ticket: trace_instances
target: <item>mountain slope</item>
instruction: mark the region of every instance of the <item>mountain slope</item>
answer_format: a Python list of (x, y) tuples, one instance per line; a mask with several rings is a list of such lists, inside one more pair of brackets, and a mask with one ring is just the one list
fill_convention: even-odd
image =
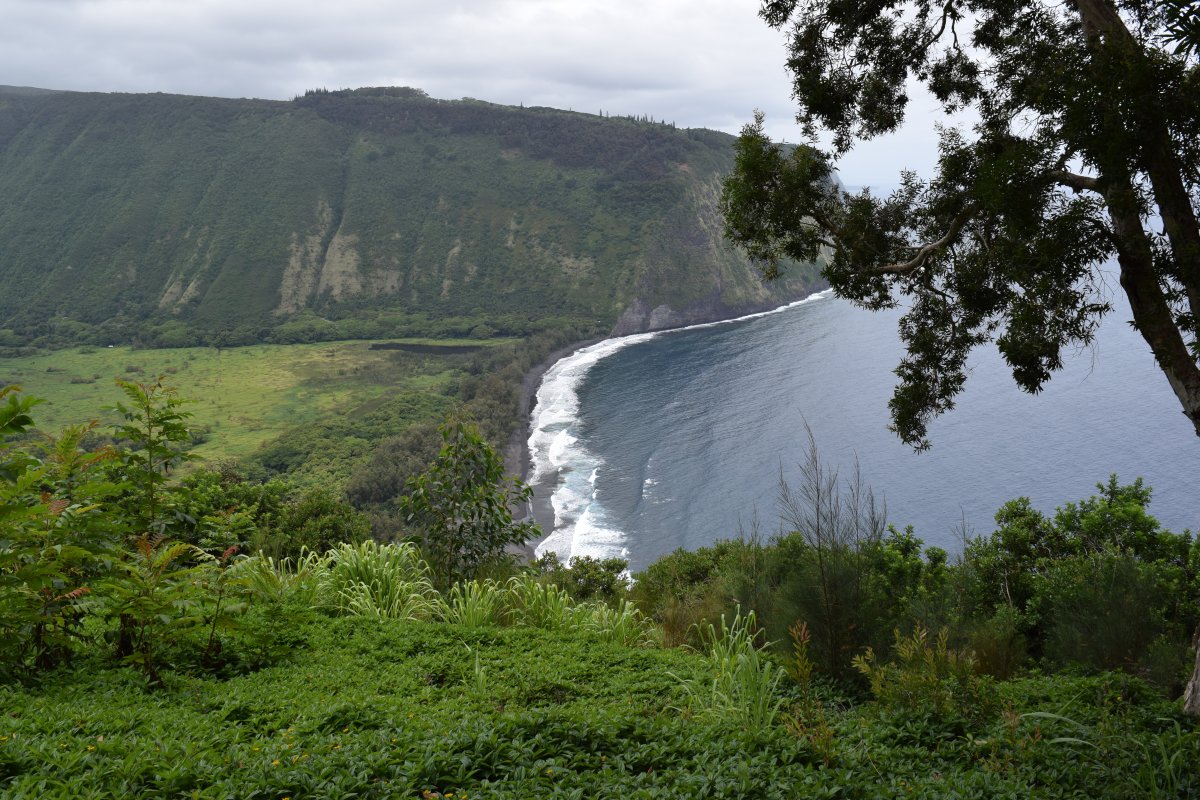
[(312, 92), (291, 102), (0, 89), (0, 325), (26, 337), (53, 331), (97, 340), (120, 339), (131, 331), (238, 331), (259, 339), (298, 314), (346, 315), (388, 312), (477, 319), (570, 317), (640, 329), (729, 315), (796, 297), (812, 282), (812, 269), (764, 288), (752, 266), (722, 240), (718, 202), (721, 176), (730, 168), (732, 137), (715, 132), (538, 108), (511, 108), (472, 100), (438, 101), (413, 88)]

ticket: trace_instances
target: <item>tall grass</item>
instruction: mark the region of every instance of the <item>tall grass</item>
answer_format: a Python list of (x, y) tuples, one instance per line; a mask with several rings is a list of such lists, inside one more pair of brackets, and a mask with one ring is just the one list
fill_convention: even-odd
[(438, 615), (443, 621), (472, 627), (504, 624), (509, 620), (508, 592), (505, 586), (498, 584), (492, 579), (461, 582), (454, 584), (445, 598), (439, 598)]
[(588, 631), (603, 640), (630, 646), (660, 646), (662, 632), (626, 600), (611, 608), (601, 602), (576, 603), (566, 591), (554, 585), (541, 583), (533, 576), (517, 576), (502, 584), (490, 579), (457, 582), (442, 596), (432, 586), (429, 567), (413, 544), (364, 542), (357, 544), (340, 544), (323, 555), (306, 551), (297, 559), (275, 559), (261, 554), (241, 560), (233, 568), (238, 585), (256, 598), (275, 602), (288, 599), (341, 614), (412, 620), (438, 620), (468, 626), (523, 626), (554, 630)]
[(513, 624), (552, 630), (573, 630), (583, 627), (590, 608), (577, 606), (567, 592), (552, 584), (543, 584), (530, 576), (519, 576), (510, 579), (507, 585), (510, 618)]
[(628, 601), (622, 599), (615, 608), (599, 603), (590, 603), (590, 612), (584, 623), (584, 627), (596, 634), (601, 639), (630, 647), (653, 646), (662, 645), (662, 632), (646, 617)]
[(394, 619), (427, 620), (435, 616), (438, 596), (432, 584), (428, 567), (412, 543), (397, 543), (379, 544), (371, 539), (357, 544), (341, 543), (326, 553), (323, 568), (317, 572), (318, 597), (319, 605), (347, 614)]
[(742, 615), (739, 608), (731, 623), (722, 615), (719, 629), (710, 622), (700, 627), (700, 639), (708, 650), (714, 674), (710, 684), (701, 685), (696, 681), (682, 681), (692, 710), (721, 718), (736, 720), (748, 730), (761, 730), (772, 724), (778, 715), (783, 701), (778, 692), (785, 670), (771, 661), (756, 643), (758, 632), (754, 611)]
[(318, 573), (325, 568), (325, 555), (305, 550), (294, 562), (291, 558), (278, 559), (260, 554), (237, 560), (229, 567), (230, 581), (256, 599), (277, 602), (292, 600), (308, 605), (316, 605), (318, 597)]
[(1040, 723), (1059, 724), (1073, 730), (1073, 734), (1049, 738), (1049, 744), (1070, 747), (1075, 751), (1076, 757), (1091, 761), (1100, 772), (1108, 772), (1114, 763), (1125, 765), (1125, 770), (1113, 777), (1115, 783), (1124, 783), (1133, 796), (1150, 800), (1166, 800), (1170, 798), (1193, 797), (1200, 795), (1200, 776), (1195, 768), (1200, 761), (1200, 736), (1195, 732), (1184, 730), (1176, 720), (1160, 719), (1161, 723), (1171, 723), (1164, 730), (1148, 737), (1132, 738), (1124, 731), (1102, 730), (1062, 715), (1048, 712), (1032, 712), (1021, 715), (1021, 720), (1032, 720)]

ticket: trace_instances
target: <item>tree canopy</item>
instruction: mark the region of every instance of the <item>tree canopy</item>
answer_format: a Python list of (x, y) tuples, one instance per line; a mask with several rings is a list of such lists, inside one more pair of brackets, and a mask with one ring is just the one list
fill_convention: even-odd
[[(759, 12), (767, 23), (787, 33), (797, 119), (814, 142), (818, 130), (831, 133), (831, 148), (781, 146), (767, 138), (761, 114), (741, 132), (735, 170), (726, 182), (723, 203), (728, 234), (774, 275), (781, 259), (812, 261), (821, 251), (833, 251), (825, 275), (837, 294), (871, 310), (905, 305), (899, 331), (907, 351), (896, 371), (901, 380), (890, 402), (894, 429), (906, 444), (929, 447), (928, 424), (951, 407), (964, 385), (968, 354), (979, 345), (994, 341), (1020, 387), (1036, 393), (1062, 363), (1063, 348), (1089, 344), (1109, 304), (1102, 265), (1115, 258), (1134, 320), (1196, 432), (1200, 436), (1200, 77), (1197, 12), (1178, 0), (1071, 0), (1062, 4), (1008, 0), (866, 0), (862, 2), (767, 0)], [(886, 197), (846, 193), (834, 178), (835, 162), (858, 142), (895, 131), (903, 124), (913, 82), (927, 87), (948, 115), (968, 109), (977, 120), (969, 131), (950, 126), (940, 130), (938, 173), (927, 179), (902, 172), (900, 188)]]

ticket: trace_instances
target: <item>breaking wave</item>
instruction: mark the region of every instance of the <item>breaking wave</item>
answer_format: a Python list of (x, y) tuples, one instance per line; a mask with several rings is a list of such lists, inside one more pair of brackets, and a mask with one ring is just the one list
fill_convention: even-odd
[[(529, 447), (531, 471), (528, 481), (540, 493), (548, 491), (554, 515), (553, 528), (536, 549), (537, 557), (553, 551), (564, 564), (574, 557), (589, 556), (598, 558), (629, 557), (625, 533), (609, 524), (597, 486), (597, 479), (606, 466), (603, 460), (589, 450), (580, 430), (578, 388), (590, 370), (599, 362), (623, 349), (673, 332), (705, 328), (745, 321), (778, 313), (829, 295), (828, 290), (778, 308), (733, 319), (699, 324), (671, 330), (637, 334), (605, 340), (579, 350), (555, 363), (545, 374), (539, 387), (531, 417)], [(647, 489), (655, 484), (647, 479)]]

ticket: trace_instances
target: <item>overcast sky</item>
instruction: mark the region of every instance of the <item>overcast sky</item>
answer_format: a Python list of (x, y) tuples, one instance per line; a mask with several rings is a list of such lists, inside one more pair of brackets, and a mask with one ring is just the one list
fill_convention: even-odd
[[(758, 0), (345, 0), (317, 3), (306, 0), (0, 0), (0, 84), (92, 91), (161, 92), (215, 96), (288, 99), (309, 89), (391, 85), (416, 86), (439, 98), (471, 97), (504, 104), (540, 105), (597, 113), (648, 115), (687, 127), (706, 127), (736, 133), (757, 108), (765, 111), (771, 136), (793, 142), (800, 140), (784, 66), (783, 36), (757, 18)], [(930, 114), (910, 112), (911, 123), (897, 136), (860, 146), (841, 163), (842, 180), (849, 185), (892, 185), (902, 167), (931, 175), (936, 153)]]

